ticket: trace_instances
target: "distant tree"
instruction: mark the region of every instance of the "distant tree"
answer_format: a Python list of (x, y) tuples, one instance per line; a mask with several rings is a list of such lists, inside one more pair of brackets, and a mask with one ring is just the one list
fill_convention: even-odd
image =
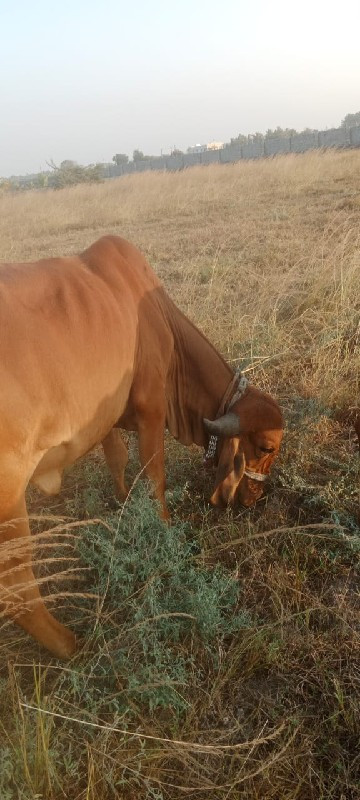
[(60, 169), (69, 169), (74, 168), (78, 166), (77, 162), (73, 160), (65, 159), (67, 160), (63, 160), (60, 164)]
[(355, 125), (359, 125), (360, 123), (360, 110), (359, 112), (353, 113), (348, 113), (344, 118), (341, 123), (342, 127), (349, 127)]
[(180, 156), (184, 155), (183, 151), (177, 148), (175, 148), (171, 151), (171, 155), (176, 156)]
[(246, 144), (248, 141), (248, 136), (247, 136), (243, 134), (239, 133), (237, 137), (235, 137), (231, 138), (230, 143), (231, 144)]
[(112, 161), (118, 166), (123, 165), (128, 163), (129, 159), (127, 155), (125, 154), (116, 154), (112, 157)]
[(47, 186), (58, 189), (71, 185), (75, 185), (81, 183), (94, 182), (98, 182), (104, 178), (104, 169), (102, 164), (83, 166), (79, 165), (75, 162), (65, 161), (61, 162), (59, 167), (52, 161), (47, 163), (53, 171), (48, 180)]
[(277, 126), (277, 128), (273, 130), (269, 129), (266, 131), (265, 138), (288, 138), (291, 136), (295, 135), (297, 133), (296, 129), (288, 128), (283, 129), (279, 126)]
[(262, 142), (264, 139), (264, 135), (260, 132), (255, 132), (254, 134), (250, 134), (248, 138), (251, 142)]
[(150, 155), (146, 155), (141, 151), (137, 149), (133, 151), (133, 160), (134, 162), (139, 161), (146, 161), (150, 160), (154, 158), (154, 156)]
[(34, 176), (33, 185), (34, 188), (40, 189), (47, 188), (48, 184), (48, 174), (44, 172), (42, 172)]

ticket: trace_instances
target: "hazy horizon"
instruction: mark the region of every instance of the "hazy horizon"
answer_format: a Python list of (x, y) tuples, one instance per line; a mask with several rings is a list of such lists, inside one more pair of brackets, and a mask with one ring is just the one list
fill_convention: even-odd
[(111, 160), (115, 152), (131, 155), (135, 147), (152, 156), (169, 151), (175, 146), (183, 150), (197, 142), (226, 141), (240, 133), (263, 132), (278, 125), (300, 130), (306, 127), (321, 129), (339, 126), (345, 114), (360, 111), (358, 27), (360, 7), (355, 0), (346, 3), (341, 14), (338, 5), (305, 1), (299, 7), (283, 0), (253, 4), (239, 0), (224, 0), (221, 5), (210, 0), (195, 3), (185, 0), (179, 7), (157, 0), (150, 4), (140, 0), (135, 6), (113, 0), (68, 2), (57, 4), (37, 0), (30, 6), (23, 0), (17, 0), (10, 6), (0, 0), (0, 19), (2, 32), (1, 71), (2, 123), (0, 127), (0, 177), (46, 170), (48, 161), (70, 159), (86, 164)]

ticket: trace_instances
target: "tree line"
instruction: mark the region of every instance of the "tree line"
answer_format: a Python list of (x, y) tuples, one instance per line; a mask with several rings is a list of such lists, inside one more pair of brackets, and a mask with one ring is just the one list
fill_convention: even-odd
[[(81, 166), (75, 161), (66, 159), (58, 166), (52, 160), (48, 164), (49, 170), (29, 177), (28, 182), (16, 183), (14, 179), (0, 180), (0, 190), (42, 188), (52, 188), (56, 189), (87, 182), (100, 182), (103, 178), (103, 164), (94, 164), (87, 166)], [(268, 129), (265, 133), (257, 132), (250, 134), (239, 134), (224, 145), (245, 144), (249, 142), (259, 142), (271, 138), (288, 138), (299, 133), (318, 133), (317, 129), (307, 128), (299, 132), (292, 128), (283, 128), (278, 126), (274, 129)], [(355, 113), (348, 113), (341, 122), (341, 126), (345, 128), (360, 124), (360, 111)], [(131, 161), (136, 162), (156, 159), (158, 156), (144, 154), (140, 149), (134, 149)], [(111, 160), (118, 166), (127, 164), (130, 160), (126, 153), (116, 153)], [(183, 151), (175, 147), (171, 152), (171, 155), (184, 155)]]

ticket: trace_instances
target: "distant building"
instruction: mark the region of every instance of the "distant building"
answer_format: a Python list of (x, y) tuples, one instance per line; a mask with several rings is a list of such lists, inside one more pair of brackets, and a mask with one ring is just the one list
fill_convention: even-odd
[(194, 146), (190, 146), (192, 147), (187, 148), (187, 153), (199, 153), (206, 152), (208, 147), (207, 144), (197, 144)]
[(214, 142), (216, 141), (207, 144), (207, 150), (218, 150), (223, 148), (224, 147), (224, 143), (222, 142)]
[(217, 150), (223, 148), (224, 144), (221, 142), (209, 142), (211, 143), (203, 144), (197, 144), (188, 148), (187, 149), (187, 153), (200, 153), (205, 152), (209, 150)]

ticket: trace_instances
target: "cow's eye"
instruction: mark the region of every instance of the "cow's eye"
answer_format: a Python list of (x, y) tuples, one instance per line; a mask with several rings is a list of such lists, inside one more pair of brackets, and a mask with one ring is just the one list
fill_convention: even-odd
[(270, 454), (274, 452), (275, 448), (270, 448), (260, 447), (260, 450), (265, 453)]

